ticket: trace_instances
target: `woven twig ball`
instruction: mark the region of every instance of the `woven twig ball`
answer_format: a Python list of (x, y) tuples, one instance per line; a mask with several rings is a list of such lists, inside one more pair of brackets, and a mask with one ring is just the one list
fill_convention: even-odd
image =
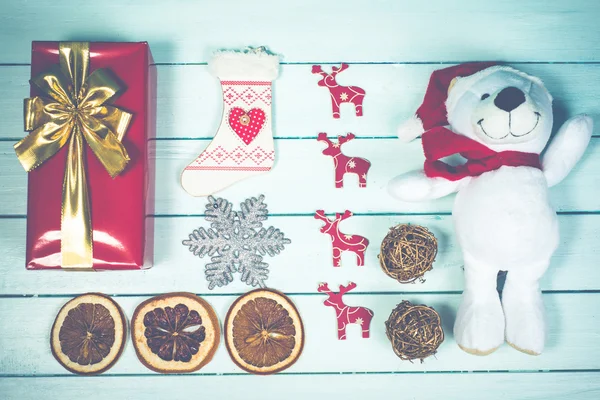
[(382, 242), (379, 256), (380, 266), (386, 274), (401, 283), (410, 283), (419, 280), (424, 283), (423, 275), (431, 269), (437, 255), (438, 247), (436, 238), (427, 228), (416, 225), (401, 224), (391, 228), (385, 237)]
[(394, 351), (397, 356), (403, 360), (411, 360), (420, 359), (423, 363), (423, 359), (436, 353), (437, 349), (444, 339), (444, 334), (439, 314), (433, 308), (423, 305), (414, 305), (408, 301), (403, 301), (394, 309), (385, 323), (387, 336), (391, 343)]

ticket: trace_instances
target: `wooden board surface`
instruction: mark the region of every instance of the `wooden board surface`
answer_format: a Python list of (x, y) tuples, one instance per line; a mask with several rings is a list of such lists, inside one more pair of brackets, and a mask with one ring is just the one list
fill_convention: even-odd
[(30, 40), (113, 40), (150, 41), (157, 63), (205, 63), (213, 50), (223, 47), (243, 47), (249, 45), (267, 45), (284, 56), (284, 60), (290, 62), (337, 62), (341, 60), (359, 62), (428, 62), (492, 59), (514, 61), (600, 61), (600, 27), (597, 20), (600, 4), (593, 0), (531, 0), (523, 3), (512, 0), (462, 0), (458, 2), (443, 0), (430, 0), (426, 2), (376, 0), (336, 0), (332, 1), (308, 0), (284, 2), (273, 0), (250, 2), (242, 0), (202, 2), (175, 0), (166, 5), (163, 0), (108, 1), (102, 3), (61, 1), (32, 0), (25, 3), (6, 2), (0, 15), (1, 41), (5, 49), (0, 55), (0, 63), (28, 63)]
[[(600, 135), (598, 129), (583, 160), (566, 180), (551, 190), (551, 201), (559, 213), (561, 243), (541, 284), (549, 322), (548, 348), (541, 357), (529, 357), (505, 345), (489, 357), (473, 357), (459, 350), (453, 339), (452, 326), (463, 286), (462, 257), (452, 230), (452, 197), (421, 204), (404, 204), (391, 199), (384, 188), (391, 177), (423, 165), (420, 143), (403, 144), (394, 139), (397, 123), (415, 113), (431, 71), (450, 64), (470, 60), (501, 60), (542, 78), (555, 98), (555, 127), (576, 113), (586, 112), (600, 124), (600, 3), (593, 0), (553, 0), (369, 1), (211, 1), (110, 0), (90, 2), (32, 0), (0, 3), (0, 303), (0, 399), (180, 399), (202, 396), (218, 399), (318, 398), (513, 399), (596, 399), (600, 397), (600, 321)], [(237, 205), (247, 197), (265, 194), (270, 214), (268, 222), (284, 231), (293, 241), (281, 255), (266, 260), (271, 266), (269, 285), (290, 294), (303, 316), (307, 333), (306, 350), (295, 366), (278, 376), (253, 377), (234, 367), (222, 343), (212, 363), (193, 375), (168, 376), (152, 373), (140, 364), (129, 341), (121, 360), (104, 376), (88, 378), (72, 376), (53, 360), (48, 345), (50, 327), (57, 311), (72, 295), (95, 290), (113, 295), (130, 318), (136, 305), (153, 294), (186, 290), (205, 296), (222, 320), (234, 298), (248, 289), (240, 282), (210, 291), (203, 276), (204, 263), (180, 244), (193, 229), (207, 224), (203, 217), (205, 199), (189, 197), (178, 184), (181, 170), (210, 143), (221, 115), (220, 86), (204, 65), (214, 49), (263, 44), (284, 57), (281, 75), (274, 85), (274, 130), (277, 161), (271, 173), (244, 181), (218, 193)], [(155, 226), (155, 267), (144, 271), (78, 273), (24, 270), (27, 177), (16, 160), (11, 145), (23, 136), (22, 98), (27, 97), (31, 40), (78, 40), (148, 40), (158, 65), (157, 138), (150, 143), (157, 167)], [(385, 276), (377, 261), (379, 244), (389, 228), (399, 222), (428, 226), (440, 240), (440, 252), (424, 283), (402, 285)], [(442, 316), (446, 338), (437, 355), (419, 363), (402, 362), (393, 353), (382, 326), (395, 304), (405, 299), (434, 306)], [(346, 302), (374, 309), (371, 339), (363, 340), (351, 325), (347, 342), (336, 340), (333, 310), (324, 306), (315, 286), (323, 280), (337, 285), (355, 280), (359, 286)], [(344, 255), (341, 268), (331, 267), (331, 244), (312, 215), (320, 207), (329, 213), (350, 209), (357, 214), (342, 225), (344, 231), (365, 235), (371, 242), (364, 267), (357, 267), (353, 256)], [(360, 85), (367, 91), (364, 118), (355, 118), (350, 107), (342, 109), (342, 119), (331, 119), (328, 91), (318, 86), (310, 70), (313, 63), (329, 68), (342, 60), (352, 64), (338, 79), (343, 84)], [(358, 138), (344, 147), (347, 153), (371, 160), (367, 189), (358, 189), (356, 180), (348, 179), (343, 190), (334, 189), (332, 160), (321, 154), (324, 145), (315, 140), (319, 131), (334, 136), (352, 131)]]
[[(354, 254), (343, 254), (341, 268), (332, 268), (330, 238), (317, 231), (321, 223), (309, 216), (278, 216), (269, 218), (269, 223), (285, 232), (293, 241), (284, 252), (274, 258), (267, 258), (271, 271), (269, 283), (274, 288), (284, 288), (289, 293), (314, 293), (320, 281), (342, 284), (353, 281), (361, 284), (356, 291), (369, 293), (388, 292), (417, 292), (424, 293), (457, 292), (463, 289), (462, 255), (454, 237), (451, 216), (443, 215), (422, 216), (374, 215), (360, 215), (343, 222), (348, 231), (357, 232), (369, 238), (373, 244), (367, 249), (364, 267), (357, 267)], [(203, 294), (244, 293), (248, 286), (237, 280), (226, 287), (209, 291), (203, 270), (207, 259), (196, 258), (181, 243), (194, 228), (208, 225), (202, 217), (158, 217), (155, 221), (156, 234), (155, 267), (148, 270), (103, 272), (91, 275), (84, 273), (76, 274), (64, 271), (28, 271), (24, 269), (25, 233), (25, 219), (4, 219), (0, 236), (4, 257), (0, 267), (0, 276), (11, 277), (0, 281), (0, 293), (13, 296), (26, 295), (57, 295), (96, 291), (120, 295), (135, 294), (159, 294), (163, 292), (183, 290)], [(585, 215), (561, 215), (559, 219), (562, 236), (561, 245), (553, 257), (551, 267), (542, 279), (542, 289), (546, 291), (600, 291), (600, 269), (598, 265), (600, 242), (585, 239), (600, 236), (600, 214)], [(378, 263), (379, 244), (390, 227), (400, 223), (409, 223), (427, 226), (440, 240), (439, 252), (433, 270), (427, 273), (425, 282), (402, 285), (383, 274)], [(114, 283), (128, 281), (127, 286)]]
[[(314, 214), (315, 210), (322, 209), (329, 213), (342, 212), (347, 208), (355, 213), (450, 213), (452, 208), (453, 196), (430, 202), (416, 203), (402, 203), (389, 196), (386, 187), (390, 179), (399, 174), (422, 167), (424, 158), (419, 140), (405, 145), (396, 139), (361, 139), (345, 144), (344, 151), (350, 155), (364, 157), (372, 162), (368, 175), (366, 188), (359, 188), (356, 175), (346, 177), (344, 190), (336, 189), (334, 183), (334, 171), (332, 159), (321, 154), (324, 144), (313, 139), (279, 139), (275, 143), (276, 158), (275, 167), (270, 173), (257, 176), (238, 183), (218, 193), (238, 206), (245, 198), (264, 194), (271, 214)], [(180, 185), (181, 171), (208, 145), (207, 141), (182, 140), (154, 141), (155, 149), (150, 156), (156, 158), (156, 181), (155, 214), (163, 216), (200, 215), (204, 213), (206, 199), (189, 196)], [(600, 138), (593, 138), (587, 152), (569, 178), (550, 190), (552, 204), (559, 212), (592, 212), (600, 209), (600, 154)], [(15, 196), (26, 197), (27, 177), (20, 164), (15, 162), (11, 142), (0, 142), (0, 166), (3, 170), (0, 180), (0, 202), (2, 206), (0, 214), (21, 215), (26, 214), (26, 202), (11, 202)], [(286, 187), (290, 190), (280, 190)]]
[(101, 400), (114, 400), (116, 392), (124, 399), (146, 398), (155, 399), (183, 399), (208, 394), (218, 398), (260, 400), (285, 392), (285, 399), (302, 400), (318, 395), (320, 399), (333, 398), (345, 393), (344, 399), (384, 399), (401, 392), (403, 398), (416, 399), (435, 399), (439, 398), (469, 400), (481, 400), (483, 394), (504, 399), (553, 400), (565, 399), (594, 400), (598, 399), (599, 383), (595, 372), (569, 372), (523, 373), (503, 371), (486, 373), (431, 373), (355, 374), (281, 374), (260, 380), (259, 386), (253, 383), (257, 379), (247, 375), (234, 376), (226, 375), (199, 376), (195, 375), (171, 376), (148, 375), (140, 376), (81, 377), (75, 380), (68, 377), (6, 378), (0, 380), (0, 393), (4, 392), (6, 400), (20, 400), (34, 398), (31, 393), (59, 393), (62, 400), (79, 400), (83, 397)]
[[(413, 114), (423, 98), (424, 88), (432, 71), (441, 67), (439, 63), (411, 64), (389, 64), (383, 63), (353, 64), (338, 76), (341, 85), (358, 84), (367, 92), (364, 102), (364, 117), (355, 117), (350, 104), (342, 104), (342, 118), (336, 120), (331, 117), (330, 100), (327, 89), (317, 85), (319, 77), (311, 73), (311, 63), (299, 65), (282, 65), (280, 77), (274, 82), (274, 135), (278, 138), (315, 138), (318, 132), (326, 132), (332, 136), (352, 132), (359, 137), (394, 137), (397, 124)], [(206, 65), (158, 65), (157, 106), (157, 138), (161, 140), (183, 138), (210, 140), (214, 134), (222, 113), (221, 88), (218, 80), (210, 74)], [(555, 123), (560, 124), (569, 116), (575, 113), (589, 113), (596, 123), (600, 123), (600, 112), (597, 107), (598, 96), (589, 83), (600, 81), (600, 64), (552, 64), (536, 62), (510, 64), (524, 71), (541, 77), (555, 99), (554, 103)], [(7, 112), (0, 130), (0, 139), (13, 140), (23, 136), (22, 99), (29, 95), (28, 81), (30, 76), (29, 65), (0, 66), (0, 86), (3, 90), (0, 106)], [(324, 65), (324, 70), (329, 70), (333, 65)]]
[[(596, 345), (598, 337), (595, 327), (588, 325), (600, 306), (600, 296), (593, 294), (578, 294), (564, 293), (543, 295), (548, 314), (548, 343), (543, 355), (534, 357), (518, 352), (506, 344), (489, 357), (475, 357), (464, 352), (453, 342), (452, 325), (460, 300), (460, 294), (348, 294), (345, 298), (348, 304), (368, 307), (374, 312), (371, 337), (367, 340), (361, 339), (359, 325), (350, 325), (347, 329), (347, 340), (341, 342), (337, 337), (334, 309), (323, 306), (324, 295), (311, 293), (290, 296), (301, 314), (305, 329), (305, 345), (302, 355), (286, 373), (350, 373), (355, 372), (382, 373), (415, 371), (482, 371), (497, 370), (522, 371), (594, 369), (600, 356), (600, 347)], [(52, 325), (56, 314), (68, 299), (67, 297), (37, 297), (4, 299), (0, 318), (18, 325), (20, 329), (14, 329), (12, 324), (3, 324), (0, 328), (0, 345), (3, 350), (0, 367), (9, 377), (14, 375), (71, 376), (54, 359), (48, 349), (50, 337), (49, 331), (39, 328)], [(434, 307), (441, 316), (446, 338), (440, 347), (437, 356), (429, 358), (423, 363), (402, 362), (393, 352), (385, 333), (384, 324), (393, 308), (403, 300)], [(222, 342), (213, 360), (195, 374), (238, 374), (244, 372), (232, 362)], [(152, 374), (136, 357), (133, 346), (129, 343), (118, 363), (110, 370), (110, 374)], [(206, 297), (223, 323), (223, 317), (237, 296), (232, 294)], [(143, 296), (115, 296), (126, 315), (130, 318), (136, 306), (147, 298)], [(27, 344), (22, 346), (10, 346), (16, 342)], [(587, 307), (579, 306), (583, 300)]]

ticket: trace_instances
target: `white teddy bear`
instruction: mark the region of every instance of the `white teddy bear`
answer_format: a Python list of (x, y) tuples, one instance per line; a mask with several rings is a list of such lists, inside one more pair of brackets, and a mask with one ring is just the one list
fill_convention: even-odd
[[(543, 351), (545, 339), (544, 311), (539, 280), (548, 267), (559, 240), (557, 216), (548, 200), (548, 189), (564, 179), (582, 156), (592, 136), (592, 119), (584, 115), (574, 116), (562, 126), (540, 159), (540, 155), (550, 138), (553, 123), (552, 98), (540, 79), (506, 66), (493, 65), (489, 63), (468, 63), (437, 71), (432, 75), (425, 98), (415, 117), (399, 128), (398, 135), (404, 141), (409, 141), (422, 134), (426, 159), (424, 169), (398, 176), (389, 183), (389, 192), (396, 198), (406, 201), (423, 201), (442, 197), (457, 191), (453, 212), (456, 235), (464, 255), (465, 288), (454, 326), (454, 336), (459, 346), (468, 353), (484, 355), (494, 352), (505, 340), (513, 347), (528, 354), (537, 355)], [(501, 300), (496, 289), (498, 271), (508, 271)], [(442, 159), (453, 154), (455, 160)]]

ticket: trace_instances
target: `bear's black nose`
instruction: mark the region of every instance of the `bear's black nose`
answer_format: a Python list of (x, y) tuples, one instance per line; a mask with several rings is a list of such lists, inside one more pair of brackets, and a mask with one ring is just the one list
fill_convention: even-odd
[(523, 92), (519, 89), (515, 87), (507, 87), (502, 90), (497, 96), (494, 101), (494, 104), (499, 108), (507, 112), (510, 112), (515, 109), (520, 105), (526, 101), (525, 96)]

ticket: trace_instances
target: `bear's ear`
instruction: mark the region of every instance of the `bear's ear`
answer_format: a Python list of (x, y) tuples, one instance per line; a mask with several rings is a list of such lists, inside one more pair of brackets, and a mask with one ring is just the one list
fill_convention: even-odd
[(520, 75), (524, 76), (528, 79), (534, 84), (540, 86), (545, 93), (551, 103), (553, 102), (553, 98), (551, 94), (550, 94), (541, 78), (540, 78), (536, 76), (532, 75), (519, 71), (518, 71)]
[(533, 83), (538, 85), (543, 89), (547, 96), (551, 104), (553, 102), (553, 98), (549, 91), (547, 89), (544, 83), (540, 78), (536, 76), (528, 75), (530, 79)]
[(450, 93), (451, 89), (453, 88), (456, 83), (458, 79), (458, 77), (456, 77), (452, 79), (449, 85), (448, 89), (448, 93)]

